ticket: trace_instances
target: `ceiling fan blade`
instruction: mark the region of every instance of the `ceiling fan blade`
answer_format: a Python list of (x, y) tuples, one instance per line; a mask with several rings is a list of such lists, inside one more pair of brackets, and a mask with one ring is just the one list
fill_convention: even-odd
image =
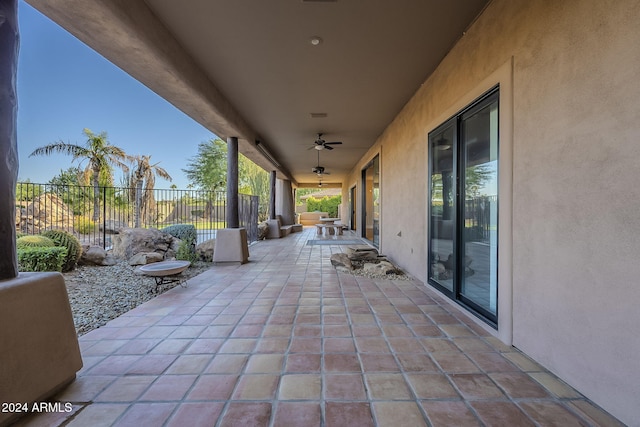
[(343, 143), (341, 142), (325, 142), (324, 145), (340, 145)]
[(324, 144), (324, 148), (328, 150), (333, 150), (334, 148), (326, 144)]

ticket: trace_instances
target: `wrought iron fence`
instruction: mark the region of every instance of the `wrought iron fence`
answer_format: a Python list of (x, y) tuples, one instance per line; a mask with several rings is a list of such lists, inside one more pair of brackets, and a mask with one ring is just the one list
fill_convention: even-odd
[[(16, 185), (16, 230), (25, 234), (37, 234), (49, 228), (60, 228), (72, 232), (83, 242), (108, 247), (111, 241), (110, 236), (123, 227), (162, 228), (176, 224), (193, 224), (196, 228), (199, 242), (216, 237), (216, 231), (226, 227), (226, 193), (216, 191), (165, 189), (155, 189), (149, 192), (139, 188), (109, 187), (99, 187), (97, 192), (92, 186), (41, 184), (23, 182)], [(249, 242), (257, 240), (257, 233), (259, 202), (258, 196), (239, 194), (239, 210), (240, 226), (246, 228)]]
[(498, 200), (497, 196), (480, 196), (465, 200), (465, 227), (466, 239), (471, 240), (484, 241), (488, 241), (492, 228), (492, 213), (497, 219), (497, 204)]

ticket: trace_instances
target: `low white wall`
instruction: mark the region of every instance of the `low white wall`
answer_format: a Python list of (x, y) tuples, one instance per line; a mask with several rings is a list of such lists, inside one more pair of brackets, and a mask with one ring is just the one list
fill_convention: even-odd
[(299, 224), (306, 225), (313, 225), (318, 224), (321, 217), (328, 217), (328, 212), (304, 212), (299, 214), (298, 220)]

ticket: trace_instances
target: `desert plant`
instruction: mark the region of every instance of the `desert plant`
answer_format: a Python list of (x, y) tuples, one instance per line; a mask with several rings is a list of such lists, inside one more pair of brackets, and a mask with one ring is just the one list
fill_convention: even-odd
[(19, 271), (26, 272), (56, 271), (61, 272), (63, 267), (64, 261), (67, 255), (67, 249), (64, 247), (55, 247), (25, 247), (27, 248), (17, 250), (18, 266)]
[(197, 234), (195, 226), (191, 224), (176, 224), (164, 228), (159, 231), (169, 234), (181, 240), (186, 241), (190, 241), (195, 242), (197, 238)]
[(177, 224), (166, 227), (160, 231), (171, 235), (181, 240), (178, 250), (176, 254), (176, 258), (182, 260), (187, 260), (193, 262), (197, 259), (196, 250), (196, 246), (197, 234), (195, 226), (191, 224)]
[(23, 249), (31, 247), (52, 247), (56, 246), (54, 241), (47, 237), (40, 235), (25, 235), (20, 237), (16, 241), (16, 245), (17, 249)]
[(192, 264), (198, 260), (198, 256), (194, 249), (192, 244), (186, 240), (182, 240), (179, 245), (178, 249), (176, 253), (176, 259), (190, 261)]
[(57, 246), (66, 248), (67, 251), (62, 268), (62, 272), (70, 271), (74, 268), (82, 253), (82, 248), (77, 238), (71, 234), (63, 230), (48, 230), (40, 234), (51, 239)]

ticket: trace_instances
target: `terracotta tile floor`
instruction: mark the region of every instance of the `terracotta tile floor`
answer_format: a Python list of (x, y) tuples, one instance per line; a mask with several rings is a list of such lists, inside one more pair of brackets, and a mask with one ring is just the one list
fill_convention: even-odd
[[(76, 381), (54, 399), (74, 403), (72, 414), (44, 414), (18, 422), (30, 426), (305, 426), (523, 426), (622, 425), (529, 358), (487, 334), (468, 317), (417, 280), (376, 280), (339, 273), (330, 265), (329, 256), (346, 248), (339, 245), (307, 245), (307, 239), (318, 239), (312, 227), (282, 239), (259, 242), (251, 247), (249, 264), (217, 266), (190, 281), (187, 288), (177, 287), (80, 338), (84, 364)], [(354, 235), (346, 232), (342, 239), (354, 240)]]

